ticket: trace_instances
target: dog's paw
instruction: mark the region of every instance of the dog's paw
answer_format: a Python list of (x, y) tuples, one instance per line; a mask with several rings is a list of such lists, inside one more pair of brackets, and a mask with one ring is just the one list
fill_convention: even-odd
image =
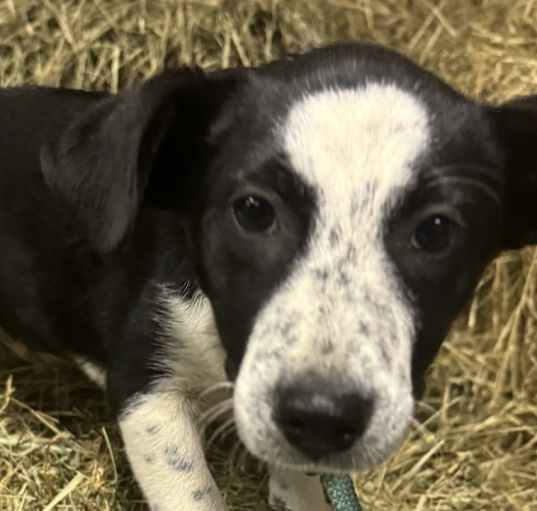
[(334, 511), (326, 499), (325, 493), (319, 476), (309, 476), (303, 473), (281, 469), (273, 469), (271, 473), (269, 484), (269, 505), (276, 511)]

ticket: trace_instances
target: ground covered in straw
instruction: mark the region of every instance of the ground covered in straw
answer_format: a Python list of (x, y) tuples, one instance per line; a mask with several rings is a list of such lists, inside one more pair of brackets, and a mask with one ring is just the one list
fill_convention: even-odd
[[(133, 80), (155, 73), (164, 65), (197, 64), (206, 67), (255, 64), (278, 57), (286, 49), (294, 50), (339, 39), (373, 40), (400, 49), (473, 97), (495, 101), (537, 91), (537, 2), (533, 0), (205, 0), (186, 2), (177, 0), (0, 0), (0, 84), (7, 85), (31, 83), (117, 90)], [(492, 265), (481, 285), (478, 298), (458, 324), (430, 374), (428, 396), (419, 409), (420, 421), (401, 450), (384, 467), (357, 477), (357, 486), (367, 510), (504, 510), (537, 511), (537, 310), (536, 306), (537, 260), (532, 250), (505, 255)], [(122, 453), (119, 437), (99, 393), (76, 370), (59, 361), (36, 362), (16, 347), (0, 344), (0, 510), (127, 510), (144, 509)], [(232, 511), (266, 511), (264, 475), (252, 469), (230, 469), (225, 452), (214, 450), (214, 465)]]

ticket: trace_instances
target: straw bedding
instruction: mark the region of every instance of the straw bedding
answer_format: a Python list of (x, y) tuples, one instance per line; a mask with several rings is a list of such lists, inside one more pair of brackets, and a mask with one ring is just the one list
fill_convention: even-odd
[[(537, 0), (248, 0), (4, 0), (0, 2), (0, 84), (7, 85), (31, 83), (117, 90), (134, 80), (155, 73), (164, 66), (195, 64), (210, 68), (240, 64), (251, 65), (278, 57), (285, 50), (295, 50), (339, 39), (373, 40), (401, 50), (473, 97), (494, 101), (537, 91)], [(537, 511), (537, 259), (531, 248), (521, 253), (506, 254), (492, 264), (480, 286), (477, 298), (455, 327), (429, 377), (428, 395), (417, 411), (419, 420), (401, 450), (384, 466), (357, 477), (357, 487), (367, 510), (504, 510)], [(0, 510), (143, 510), (141, 499), (122, 452), (120, 439), (99, 392), (70, 366), (61, 361), (37, 360), (12, 342), (0, 344)], [(245, 468), (230, 468), (226, 451), (218, 447), (212, 453), (213, 465), (232, 511), (265, 511), (266, 476), (251, 463)]]

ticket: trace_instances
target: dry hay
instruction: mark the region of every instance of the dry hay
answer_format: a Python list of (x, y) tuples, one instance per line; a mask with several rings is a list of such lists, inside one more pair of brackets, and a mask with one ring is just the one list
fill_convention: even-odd
[[(152, 74), (162, 67), (185, 63), (211, 67), (255, 64), (277, 57), (283, 52), (340, 39), (372, 40), (400, 49), (473, 97), (496, 101), (537, 90), (537, 2), (533, 0), (228, 0), (200, 0), (187, 3), (175, 0), (0, 0), (0, 84), (34, 83), (117, 90), (134, 79)], [(458, 324), (431, 372), (427, 399), (418, 411), (421, 421), (397, 455), (382, 468), (358, 476), (358, 486), (367, 510), (537, 510), (537, 311), (536, 307), (537, 259), (532, 250), (505, 255), (494, 263), (481, 284), (477, 300)], [(60, 362), (35, 363), (13, 356), (10, 349), (0, 347), (3, 360), (0, 370), (0, 510), (108, 510), (142, 509), (140, 496), (121, 451), (118, 434), (105, 409), (100, 394), (73, 369)], [(227, 499), (234, 511), (264, 510), (265, 480), (251, 469), (230, 471), (226, 453), (215, 451), (212, 458)]]

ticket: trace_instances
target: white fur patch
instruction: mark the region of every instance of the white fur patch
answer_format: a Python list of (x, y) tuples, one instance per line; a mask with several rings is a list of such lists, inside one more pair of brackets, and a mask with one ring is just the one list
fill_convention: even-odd
[(119, 422), (127, 453), (134, 474), (150, 506), (152, 511), (224, 511), (225, 507), (220, 493), (208, 468), (194, 418), (194, 412), (190, 403), (173, 389), (164, 384), (157, 386), (148, 394), (135, 399)]
[(384, 247), (383, 232), (387, 216), (413, 179), (412, 166), (427, 146), (430, 136), (426, 109), (416, 97), (391, 85), (371, 84), (356, 90), (327, 90), (306, 96), (292, 107), (279, 133), (282, 146), (290, 159), (293, 170), (316, 191), (318, 205), (311, 238), (303, 255), (296, 262), (288, 278), (274, 294), (257, 317), (236, 384), (235, 413), (240, 436), (252, 453), (270, 462), (296, 467), (306, 467), (310, 462), (287, 442), (273, 422), (274, 390), (281, 381), (294, 382), (307, 372), (313, 372), (334, 383), (334, 392), (356, 393), (374, 400), (374, 413), (364, 434), (349, 452), (332, 456), (321, 468), (327, 471), (361, 469), (383, 460), (400, 444), (412, 416), (411, 351), (414, 338), (413, 311), (402, 295), (400, 281)]
[(184, 394), (195, 395), (213, 385), (227, 380), (224, 367), (225, 361), (225, 353), (220, 339), (217, 330), (211, 305), (203, 293), (199, 292), (192, 298), (186, 299), (163, 286), (160, 298), (160, 310), (157, 320), (160, 326), (163, 342), (163, 350), (158, 362), (171, 376), (178, 391)]

